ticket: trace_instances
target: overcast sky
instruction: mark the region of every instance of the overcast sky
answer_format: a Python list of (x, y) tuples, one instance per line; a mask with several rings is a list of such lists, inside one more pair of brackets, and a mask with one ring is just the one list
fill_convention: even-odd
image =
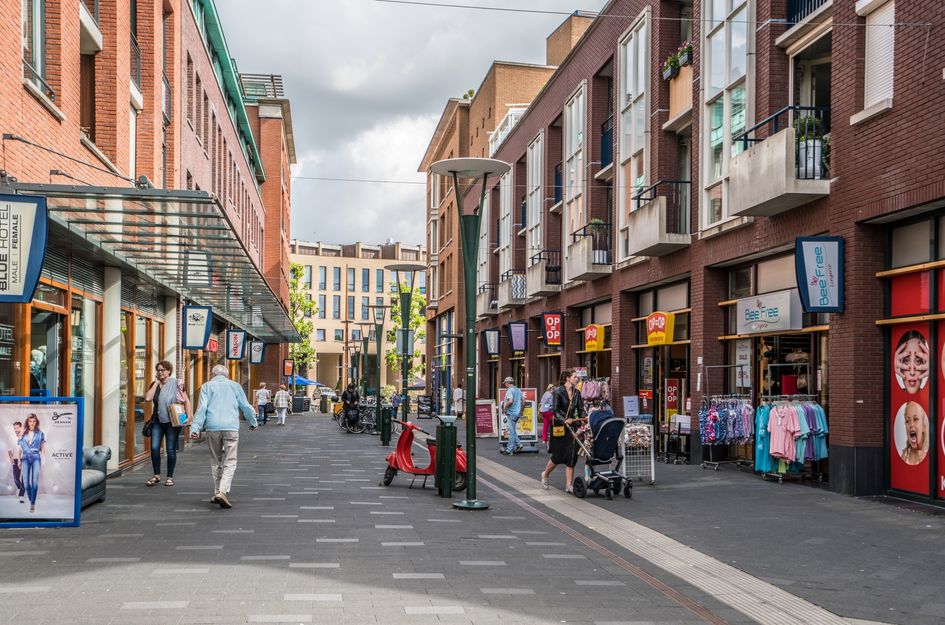
[[(478, 87), (493, 59), (544, 64), (545, 39), (566, 16), (404, 5), (362, 0), (216, 0), (229, 47), (241, 72), (282, 74), (291, 106), (298, 163), (294, 168), (292, 231), (293, 238), (339, 243), (361, 242), (378, 243), (390, 238), (407, 243), (424, 243), (424, 176), (416, 172), (447, 99)], [(448, 3), (557, 11), (601, 10), (605, 0), (443, 0)], [(422, 184), (382, 184), (304, 180), (303, 176), (408, 181)]]

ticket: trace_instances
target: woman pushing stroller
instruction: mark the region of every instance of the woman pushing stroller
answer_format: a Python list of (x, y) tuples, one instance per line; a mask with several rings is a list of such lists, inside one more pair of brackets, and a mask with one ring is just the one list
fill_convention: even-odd
[[(578, 447), (573, 433), (587, 417), (581, 395), (577, 388), (578, 376), (573, 369), (562, 371), (558, 388), (554, 392), (552, 431), (550, 441), (551, 457), (541, 475), (541, 484), (544, 489), (549, 489), (549, 475), (559, 463), (565, 465), (566, 492), (572, 492), (573, 475), (578, 456)], [(566, 428), (572, 431), (567, 433)]]

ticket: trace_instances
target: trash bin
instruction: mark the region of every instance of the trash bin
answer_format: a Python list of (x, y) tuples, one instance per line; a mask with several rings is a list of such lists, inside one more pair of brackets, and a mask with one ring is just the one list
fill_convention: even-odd
[(330, 406), (329, 399), (327, 395), (320, 396), (319, 408), (320, 412), (325, 413), (329, 413)]
[(392, 424), (392, 408), (388, 406), (383, 406), (381, 412), (380, 435), (380, 444), (384, 446), (389, 446), (391, 438)]
[(457, 436), (457, 429), (454, 424), (457, 416), (451, 415), (440, 416), (441, 424), (437, 426), (436, 431), (435, 484), (439, 497), (452, 497), (452, 491), (455, 478), (455, 463)]
[[(298, 413), (303, 412), (307, 410), (306, 405), (306, 401), (308, 398), (304, 396), (294, 396), (292, 399), (292, 413)], [(309, 405), (310, 408), (310, 402)]]

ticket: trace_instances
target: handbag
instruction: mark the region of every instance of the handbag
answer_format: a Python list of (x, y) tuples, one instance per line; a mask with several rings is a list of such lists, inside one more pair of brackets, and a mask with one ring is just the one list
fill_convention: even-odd
[(150, 438), (152, 434), (153, 424), (153, 417), (146, 421), (142, 427), (142, 437)]
[(271, 415), (275, 413), (275, 408), (273, 404), (269, 403), (264, 405), (264, 413), (267, 415)]
[[(556, 424), (552, 426), (552, 437), (561, 437), (565, 435), (565, 424), (558, 425)], [(573, 389), (572, 395), (569, 401), (569, 405), (566, 411), (565, 415), (565, 419), (567, 419), (573, 405), (574, 393), (579, 392), (575, 389)]]

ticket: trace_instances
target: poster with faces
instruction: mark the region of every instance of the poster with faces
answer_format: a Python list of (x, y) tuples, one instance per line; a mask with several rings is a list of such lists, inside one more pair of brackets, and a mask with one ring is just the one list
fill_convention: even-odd
[(931, 430), (929, 417), (930, 395), (929, 378), (935, 351), (930, 343), (930, 323), (895, 326), (891, 333), (890, 355), (892, 355), (890, 393), (891, 404), (890, 409), (890, 484), (892, 488), (922, 494), (929, 494), (929, 455)]

